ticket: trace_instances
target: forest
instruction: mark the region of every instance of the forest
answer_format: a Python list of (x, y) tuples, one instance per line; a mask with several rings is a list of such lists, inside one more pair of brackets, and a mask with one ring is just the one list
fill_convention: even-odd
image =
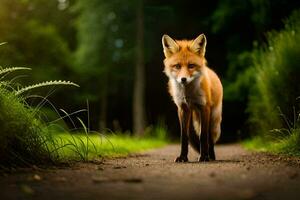
[[(300, 167), (300, 0), (220, 0), (212, 1), (164, 0), (0, 0), (0, 199), (71, 199), (170, 199), (174, 200), (201, 199), (299, 199)], [(164, 59), (173, 59), (175, 54), (184, 57), (192, 56), (198, 62), (172, 65), (172, 73), (165, 70)], [(183, 103), (177, 107), (168, 91), (174, 81), (177, 85), (175, 96)], [(198, 69), (191, 77), (174, 78), (174, 69), (182, 72), (183, 68), (189, 72)], [(213, 98), (219, 99), (223, 106), (221, 115), (220, 104), (214, 103)], [(205, 60), (216, 76), (204, 66)], [(196, 79), (200, 85), (193, 88)], [(219, 94), (209, 96), (209, 87), (212, 93)], [(191, 117), (199, 121), (191, 123)], [(172, 83), (168, 86), (169, 77)]]
[[(42, 114), (39, 118), (46, 122), (55, 121), (57, 125), (71, 130), (73, 125), (80, 126), (85, 123), (90, 130), (106, 133), (111, 132), (142, 136), (159, 127), (167, 130), (168, 137), (175, 139), (180, 135), (176, 108), (167, 91), (167, 78), (163, 72), (163, 53), (161, 38), (164, 33), (176, 39), (192, 39), (204, 32), (207, 38), (206, 58), (210, 67), (220, 76), (224, 89), (222, 132), (221, 143), (238, 141), (259, 135), (258, 143), (271, 140), (275, 137), (288, 137), (296, 132), (294, 140), (299, 144), (299, 96), (300, 90), (298, 82), (299, 72), (299, 48), (297, 44), (299, 37), (299, 1), (293, 0), (246, 0), (242, 1), (226, 0), (197, 2), (176, 0), (135, 0), (129, 1), (115, 0), (111, 1), (97, 0), (0, 0), (0, 42), (0, 60), (2, 68), (1, 88), (5, 88), (5, 81), (13, 84), (15, 88), (51, 80), (61, 80), (72, 81), (76, 87), (50, 86), (46, 88), (33, 87), (33, 90), (25, 91), (27, 105), (40, 107)], [(23, 67), (32, 69), (10, 74), (4, 70), (9, 67)], [(7, 117), (1, 112), (1, 131), (11, 128), (4, 125)], [(77, 113), (62, 120), (55, 120), (67, 113)], [(41, 100), (33, 95), (46, 98), (51, 104)], [(295, 147), (295, 152), (299, 152), (299, 147)], [(1, 105), (1, 111), (7, 105)], [(89, 112), (78, 112), (82, 110)]]

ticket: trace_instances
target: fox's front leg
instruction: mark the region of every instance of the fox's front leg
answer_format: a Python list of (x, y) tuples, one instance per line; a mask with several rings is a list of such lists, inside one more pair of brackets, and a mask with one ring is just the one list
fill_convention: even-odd
[(191, 115), (191, 111), (190, 110), (187, 106), (183, 105), (184, 106), (178, 107), (178, 115), (180, 124), (181, 134), (181, 152), (179, 156), (175, 159), (175, 162), (187, 162), (188, 160), (188, 156), (187, 158), (188, 152), (188, 141), (189, 127)]
[(209, 106), (205, 105), (206, 106), (201, 106), (200, 110), (201, 122), (201, 126), (200, 143), (201, 153), (199, 160), (201, 162), (205, 161), (209, 161), (209, 146), (210, 122), (210, 113), (211, 111)]

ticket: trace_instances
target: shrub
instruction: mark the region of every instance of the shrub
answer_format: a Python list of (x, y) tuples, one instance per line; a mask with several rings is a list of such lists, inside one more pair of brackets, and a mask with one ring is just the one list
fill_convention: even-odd
[(48, 129), (47, 125), (40, 120), (39, 113), (39, 108), (34, 109), (28, 106), (22, 95), (30, 90), (46, 86), (59, 85), (70, 85), (77, 86), (76, 84), (66, 81), (49, 81), (24, 87), (20, 87), (19, 89), (15, 89), (15, 85), (12, 80), (5, 80), (6, 75), (12, 72), (20, 70), (28, 70), (31, 68), (19, 67), (12, 67), (10, 68), (0, 68), (0, 166), (21, 166), (53, 162), (55, 157), (55, 151), (57, 147), (57, 144), (52, 137)]
[[(277, 32), (272, 32), (268, 34), (268, 44), (266, 49), (256, 50), (253, 54), (254, 61), (252, 73), (255, 78), (249, 98), (248, 109), (250, 116), (249, 120), (252, 125), (254, 132), (270, 138), (278, 138), (278, 135), (274, 134), (276, 132), (269, 130), (284, 128), (288, 119), (293, 119), (295, 114), (293, 106), (296, 106), (295, 110), (300, 110), (297, 106), (297, 97), (300, 96), (300, 86), (299, 82), (300, 72), (300, 45), (300, 11), (295, 11), (289, 19), (285, 21), (285, 26), (284, 30)], [(281, 114), (284, 113), (285, 120), (282, 121)]]
[(47, 151), (45, 147), (45, 138), (44, 125), (36, 118), (34, 110), (24, 105), (21, 98), (17, 97), (12, 93), (2, 88), (0, 88), (0, 158), (0, 165), (10, 166), (14, 166), (16, 165), (21, 166), (40, 163), (50, 162), (51, 158)]

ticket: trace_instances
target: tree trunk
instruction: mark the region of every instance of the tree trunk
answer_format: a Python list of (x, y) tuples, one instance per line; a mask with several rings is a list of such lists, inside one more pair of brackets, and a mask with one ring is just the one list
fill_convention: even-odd
[(136, 15), (137, 19), (137, 24), (136, 47), (136, 57), (135, 74), (133, 104), (133, 131), (135, 135), (143, 136), (141, 135), (143, 135), (146, 124), (145, 113), (144, 97), (145, 91), (144, 92), (145, 86), (145, 76), (144, 53), (144, 21), (143, 4), (143, 0), (138, 0), (137, 13)]

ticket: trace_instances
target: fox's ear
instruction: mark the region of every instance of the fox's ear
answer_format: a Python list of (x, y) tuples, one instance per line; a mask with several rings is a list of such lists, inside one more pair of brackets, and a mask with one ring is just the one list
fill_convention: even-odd
[(167, 35), (163, 35), (162, 40), (162, 42), (164, 54), (166, 58), (169, 57), (173, 54), (179, 51), (179, 47), (178, 45), (171, 37)]
[(203, 56), (205, 55), (206, 46), (207, 42), (206, 38), (204, 34), (199, 35), (196, 39), (194, 39), (190, 48), (196, 53)]

